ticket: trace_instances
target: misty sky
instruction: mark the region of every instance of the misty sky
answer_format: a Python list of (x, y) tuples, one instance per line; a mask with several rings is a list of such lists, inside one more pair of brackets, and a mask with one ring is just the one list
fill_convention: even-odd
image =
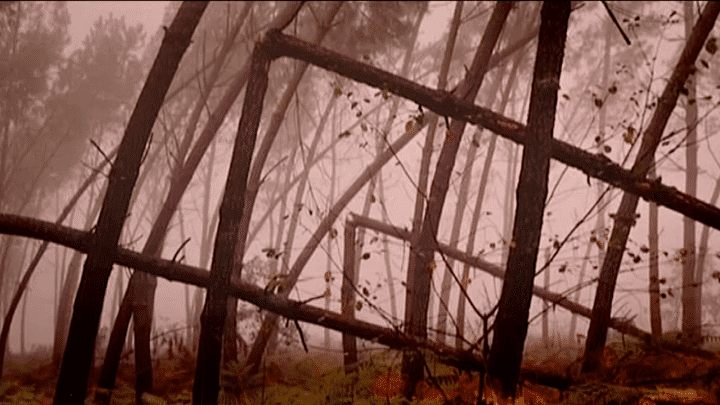
[(129, 27), (138, 24), (142, 24), (148, 37), (158, 29), (161, 23), (167, 1), (71, 1), (66, 4), (71, 16), (70, 34), (72, 42), (66, 49), (70, 52), (77, 48), (88, 33), (96, 20), (101, 16), (105, 18), (111, 14), (115, 16), (123, 16)]
[[(80, 45), (99, 16), (106, 17), (111, 13), (115, 16), (124, 16), (128, 26), (143, 24), (147, 42), (160, 26), (167, 2), (78, 2), (67, 2), (71, 18), (70, 33), (73, 39), (66, 52), (71, 52)], [(595, 197), (594, 186), (590, 189), (585, 183), (585, 177), (573, 168), (565, 173), (558, 162), (553, 162), (550, 181), (551, 187), (562, 178), (562, 184), (549, 207), (543, 234), (543, 249), (548, 243), (547, 235), (558, 235), (562, 238), (572, 224), (580, 218), (592, 203)], [(51, 282), (43, 283), (43, 278), (49, 275), (38, 272), (30, 286), (28, 298), (28, 323), (26, 327), (26, 350), (36, 345), (49, 345), (52, 340), (51, 326), (55, 324), (51, 319), (54, 291)], [(157, 321), (166, 324), (184, 322), (184, 286), (160, 280), (156, 300)], [(632, 313), (647, 318), (647, 263), (638, 264), (639, 270), (622, 276), (636, 281), (638, 287), (626, 288), (626, 284), (620, 283), (616, 296), (620, 298), (619, 313), (625, 313), (624, 304), (633, 308)], [(430, 6), (430, 15), (424, 19), (419, 43), (426, 43), (437, 38), (438, 33), (446, 31), (453, 7), (453, 2), (433, 2)], [(403, 174), (394, 178), (386, 172), (386, 188), (401, 196), (402, 204), (387, 205), (397, 226), (406, 226), (412, 208), (404, 200), (409, 197), (414, 197), (412, 186), (404, 183)], [(665, 209), (660, 209), (661, 223), (660, 229), (661, 249), (671, 250), (681, 245), (682, 229), (680, 216)], [(491, 208), (502, 204), (502, 195), (489, 194), (486, 198), (489, 203), (483, 211), (496, 213), (487, 216), (486, 227), (478, 231), (478, 245), (496, 239), (502, 227), (501, 213)], [(637, 211), (642, 214), (631, 236), (637, 243), (631, 248), (637, 252), (640, 243), (647, 240), (647, 203), (641, 201)], [(574, 266), (572, 276), (567, 279), (570, 286), (574, 284), (584, 246), (578, 251), (564, 251), (557, 264), (568, 263)], [(391, 247), (397, 257), (397, 278), (407, 262), (407, 246), (395, 240), (391, 240)], [(701, 175), (699, 180), (698, 197), (707, 202), (715, 180), (708, 175)], [(574, 124), (569, 116), (576, 99), (564, 105), (562, 99), (558, 108), (558, 125)], [(684, 189), (684, 174), (679, 170), (675, 173), (663, 174), (663, 183)], [(668, 66), (657, 65), (661, 77), (675, 65), (676, 49), (665, 52), (658, 50), (658, 57), (673, 60)], [(586, 77), (566, 75), (562, 76), (563, 86), (573, 80), (582, 80), (587, 83), (597, 79), (587, 77), (593, 65), (584, 70), (575, 73)], [(10, 343), (12, 350), (18, 350), (20, 317), (16, 315), (12, 328)], [(306, 273), (319, 272), (311, 276), (320, 280), (325, 267), (324, 262), (317, 260), (308, 264)], [(216, 178), (212, 188), (220, 191), (224, 186), (226, 169), (222, 168)], [(406, 162), (414, 158), (404, 158), (404, 153), (415, 153), (421, 142), (417, 139), (399, 156)], [(297, 289), (311, 296), (322, 292), (322, 286), (308, 288), (306, 284)], [(607, 212), (614, 212), (621, 193), (615, 190)], [(503, 162), (492, 169), (495, 180), (505, 175)], [(381, 260), (374, 262), (379, 255), (375, 255), (364, 265), (368, 268), (382, 268)], [(362, 198), (359, 193), (348, 209), (358, 213)], [(568, 33), (568, 47), (583, 39)], [(585, 305), (592, 306), (587, 288), (581, 301)], [(604, 20), (606, 15), (590, 16), (592, 25)], [(487, 283), (489, 289), (497, 289), (501, 282), (494, 280)], [(262, 247), (256, 243), (248, 248), (256, 255)], [(617, 162), (624, 151), (618, 150), (613, 152), (612, 158)], [(585, 320), (578, 323), (578, 332), (584, 333), (586, 326)], [(554, 291), (563, 292), (566, 285), (554, 285)], [(341, 231), (344, 216), (339, 218), (335, 226)], [(638, 326), (645, 327), (648, 319), (638, 319)], [(340, 193), (347, 187), (348, 183), (340, 182), (339, 187)], [(304, 242), (296, 241), (295, 250), (302, 248)], [(664, 82), (658, 81), (652, 85), (662, 89)], [(441, 275), (439, 270), (435, 279), (437, 289)], [(458, 155), (458, 164), (464, 163), (464, 155)], [(170, 240), (171, 248), (179, 245), (178, 241)], [(537, 305), (534, 299), (532, 314), (537, 313)], [(108, 288), (108, 295), (114, 294), (112, 283)], [(456, 193), (456, 184), (452, 184), (450, 193)], [(489, 257), (490, 262), (498, 263), (497, 257)], [(404, 303), (404, 296), (398, 296), (398, 303)], [(612, 221), (606, 218), (606, 226), (612, 226)], [(103, 326), (107, 325), (106, 315), (103, 315)], [(444, 217), (443, 221), (452, 222), (451, 217)], [(597, 90), (588, 86), (587, 93)], [(452, 306), (457, 302), (453, 292)], [(576, 128), (563, 128), (569, 133)], [(303, 279), (310, 278), (310, 274), (303, 274)], [(432, 311), (437, 311), (435, 300)], [(698, 236), (702, 226), (697, 225)], [(475, 167), (482, 165), (478, 159)], [(715, 252), (711, 243), (711, 254)], [(299, 298), (294, 293), (291, 298)], [(304, 228), (302, 232), (312, 231)], [(618, 45), (622, 40), (617, 37)], [(455, 76), (453, 82), (460, 79)]]

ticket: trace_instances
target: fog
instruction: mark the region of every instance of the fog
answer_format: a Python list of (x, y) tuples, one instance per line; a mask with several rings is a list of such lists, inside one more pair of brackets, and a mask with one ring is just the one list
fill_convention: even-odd
[[(630, 126), (641, 135), (653, 111), (648, 105), (662, 92), (684, 43), (683, 19), (673, 22), (672, 12), (683, 15), (680, 3), (652, 3), (632, 8), (625, 2), (616, 9), (634, 44), (627, 47), (616, 28), (606, 28), (607, 14), (603, 8), (589, 2), (573, 13), (568, 33), (554, 137), (630, 167), (638, 150), (627, 142)], [(277, 244), (280, 224), (290, 218), (296, 191), (289, 192), (284, 213), (277, 207), (247, 246), (243, 260), (271, 268), (287, 256), (291, 265), (335, 200), (374, 159), (377, 145), (397, 138), (419, 112), (418, 105), (401, 100), (388, 134), (382, 134), (393, 97), (384, 101), (378, 90), (311, 67), (300, 85), (301, 98), (293, 98), (267, 162), (252, 218), (251, 231), (285, 186), (288, 161), (293, 176), (301, 174), (317, 125), (336, 87), (342, 90), (320, 140), (319, 152), (339, 137), (336, 148), (310, 170), (292, 250)], [(76, 120), (99, 120), (102, 114), (114, 114), (101, 125), (89, 124), (81, 131), (69, 124), (65, 148), (58, 159), (33, 150), (51, 169), (40, 175), (43, 192), (21, 207), (1, 200), (0, 211), (53, 221), (86, 177), (118, 143), (159, 46), (164, 28), (176, 11), (169, 2), (67, 2), (69, 42), (62, 51), (65, 58), (84, 48), (83, 42), (98, 18), (123, 17), (128, 27), (143, 24), (144, 44), (128, 51), (137, 61), (117, 60), (126, 76), (112, 86), (131, 85), (109, 97), (126, 97), (104, 112), (103, 97), (117, 87), (104, 88), (94, 93), (95, 99), (80, 98), (75, 107), (96, 115)], [(549, 289), (562, 294), (573, 290), (584, 265), (586, 273), (578, 302), (591, 308), (598, 274), (599, 252), (592, 236), (597, 224), (597, 180), (553, 160), (538, 267), (561, 246), (549, 266)], [(470, 232), (475, 232), (474, 254), (501, 266), (507, 253), (508, 225), (507, 189), (513, 197), (523, 150), (506, 139), (498, 138), (487, 184), (478, 228), (469, 229), (491, 133), (467, 126), (454, 168), (438, 235), (440, 242), (449, 240), (468, 149), (477, 144), (462, 225), (457, 245), (463, 251)], [(381, 190), (366, 198), (367, 186), (357, 193), (333, 225), (335, 237), (323, 241), (306, 266), (290, 298), (303, 300), (323, 294), (327, 270), (332, 274), (330, 309), (339, 313), (343, 255), (343, 225), (349, 213), (362, 213), (365, 199), (371, 199), (369, 217), (411, 230), (424, 131), (391, 159), (382, 172)], [(205, 222), (215, 214), (225, 186), (229, 160), (240, 115), (241, 94), (224, 120), (211, 151), (206, 153), (168, 229), (161, 257), (208, 268), (200, 256)], [(170, 186), (170, 173), (191, 105), (208, 84), (197, 78), (159, 114), (147, 156), (157, 151), (154, 169), (137, 195), (120, 241), (124, 247), (140, 252)], [(52, 346), (60, 287), (73, 251), (51, 244), (34, 274), (11, 327), (9, 351), (24, 352)], [(621, 269), (613, 305), (613, 316), (632, 319), (636, 326), (649, 332), (648, 255), (648, 202), (641, 200)], [(709, 67), (699, 71), (697, 104), (699, 109), (697, 198), (709, 203), (720, 171), (717, 134), (717, 57), (705, 54)], [(681, 316), (683, 216), (661, 206), (659, 213), (659, 259), (664, 330), (679, 329)], [(437, 73), (454, 7), (453, 2), (432, 2), (422, 24), (408, 78), (434, 88), (437, 84)], [(358, 289), (368, 288), (368, 303), (355, 316), (383, 325), (391, 307), (384, 246), (378, 233), (367, 231)], [(211, 3), (182, 62), (179, 75), (184, 80), (219, 53), (227, 30), (220, 21), (237, 19), (241, 3)], [(666, 142), (658, 151), (656, 172), (664, 184), (685, 190), (685, 132), (683, 98), (665, 130)], [(187, 327), (187, 312), (196, 288), (159, 279), (155, 300), (155, 332)], [(465, 75), (489, 15), (487, 5), (467, 4), (447, 88), (452, 89)], [(234, 76), (252, 51), (251, 33), (241, 30), (195, 131), (199, 134)], [(504, 115), (526, 123), (536, 40), (516, 59), (517, 77)], [(703, 332), (716, 335), (718, 291), (716, 233), (710, 232), (703, 284)], [(5, 311), (19, 279), (41, 242), (13, 238), (3, 286), (2, 307)], [(400, 324), (404, 313), (409, 244), (389, 237), (388, 255)], [(270, 119), (296, 65), (285, 58), (273, 66), (257, 144), (268, 129)], [(499, 298), (502, 281), (473, 269), (467, 293), (481, 311), (489, 311)], [(101, 327), (109, 331), (132, 270), (116, 267), (108, 285)], [(403, 44), (368, 45), (366, 62), (398, 74), (404, 55)], [(487, 91), (499, 79), (503, 90), (512, 65), (508, 61), (488, 75), (475, 103), (495, 110), (500, 97)], [(579, 339), (568, 334), (571, 313), (559, 307), (549, 309), (550, 338), (558, 344)], [(107, 178), (102, 175), (64, 224), (85, 230), (86, 217)], [(428, 324), (435, 327), (445, 262), (437, 254)], [(605, 199), (603, 225), (610, 230), (623, 190), (611, 189)], [(341, 352), (339, 345), (326, 348), (321, 328), (301, 323), (311, 346)], [(466, 339), (473, 342), (482, 335), (481, 319), (468, 307)], [(98, 72), (66, 85), (93, 88), (113, 80)], [(532, 299), (530, 335), (540, 335), (542, 300)], [(272, 15), (272, 10), (258, 6), (247, 30), (260, 30)], [(441, 118), (430, 166), (430, 182), (444, 137), (444, 124)], [(602, 81), (605, 40), (610, 42), (611, 61), (606, 86)], [(241, 323), (241, 334), (251, 343), (258, 323)], [(323, 44), (339, 52), (343, 51), (332, 30)], [(307, 27), (301, 24), (285, 31), (308, 40)], [(589, 321), (579, 317), (576, 334), (585, 335)], [(450, 313), (456, 313), (458, 289), (450, 293)], [(273, 275), (264, 274), (252, 281), (263, 287)], [(699, 245), (703, 225), (697, 224), (694, 234)], [(642, 16), (634, 26), (633, 15)], [(463, 266), (455, 261), (457, 274)]]

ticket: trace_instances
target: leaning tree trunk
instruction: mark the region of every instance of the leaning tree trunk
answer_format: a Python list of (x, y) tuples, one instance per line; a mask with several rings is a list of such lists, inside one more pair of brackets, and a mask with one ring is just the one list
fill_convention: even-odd
[[(169, 223), (203, 156), (248, 79), (249, 63), (247, 63), (238, 73), (219, 102), (217, 107), (209, 117), (202, 132), (198, 137), (181, 170), (174, 174), (165, 202), (153, 225), (143, 250), (147, 254), (156, 255), (164, 238)], [(154, 292), (153, 278), (147, 279), (148, 283), (143, 284), (138, 276), (133, 284), (131, 279), (109, 339), (107, 351), (101, 373), (97, 394), (103, 394), (100, 399), (96, 394), (96, 400), (109, 401), (109, 393), (113, 388), (123, 344), (135, 302), (133, 297), (137, 296), (152, 299)], [(270, 27), (282, 28), (291, 22), (302, 3), (293, 2), (286, 5), (282, 12), (276, 17)], [(146, 291), (135, 291), (141, 288), (146, 289), (151, 289), (153, 294)]]
[(110, 173), (108, 187), (95, 231), (94, 245), (87, 257), (75, 302), (66, 349), (60, 371), (55, 398), (57, 404), (84, 403), (87, 386), (107, 283), (113, 266), (114, 255), (126, 216), (131, 196), (151, 131), (168, 89), (199, 20), (207, 6), (208, 2), (184, 2), (180, 8), (164, 39), (129, 122)]
[[(476, 232), (482, 211), (484, 196), (487, 190), (487, 185), (490, 171), (490, 167), (494, 156), (498, 135), (493, 133), (490, 137), (483, 166), (478, 185), (478, 191), (471, 219), (465, 252), (470, 255), (473, 254)], [(524, 55), (518, 53), (512, 64), (505, 88), (501, 97), (498, 109), (501, 113), (505, 111), (511, 91), (515, 87), (517, 74)], [(468, 298), (464, 294), (460, 294), (458, 300), (456, 319), (456, 327), (455, 346), (459, 349), (463, 348), (464, 342), (466, 302)], [(464, 262), (463, 269), (460, 281), (460, 288), (466, 292), (470, 281), (470, 265)], [(495, 80), (500, 81), (505, 75), (505, 71), (499, 72)]]
[(217, 404), (223, 335), (229, 297), (227, 288), (234, 271), (236, 247), (238, 243), (241, 218), (245, 201), (246, 185), (262, 110), (255, 105), (259, 99), (261, 104), (267, 89), (270, 60), (261, 45), (257, 45), (252, 56), (250, 74), (252, 78), (246, 90), (242, 113), (236, 136), (224, 193), (220, 209), (218, 227), (210, 272), (210, 276), (204, 309), (201, 315), (201, 327), (193, 393), (193, 404)]
[[(296, 259), (285, 280), (285, 289), (281, 295), (287, 296), (295, 285), (303, 269), (318, 246), (330, 230), (333, 224), (342, 211), (352, 199), (380, 168), (385, 164), (409, 143), (420, 130), (421, 124), (414, 122), (407, 132), (393, 143), (365, 169), (345, 191), (330, 209), (328, 214), (320, 223)], [(264, 320), (248, 356), (247, 364), (251, 367), (251, 373), (259, 372), (260, 362), (266, 345), (279, 318), (277, 314), (271, 313)]]
[[(482, 130), (481, 128), (475, 133), (467, 153), (459, 191), (457, 208), (450, 235), (450, 246), (455, 247), (459, 241), (459, 235), (463, 220), (472, 169)], [(493, 158), (497, 138), (497, 134), (492, 134), (489, 142), (475, 206), (469, 228), (466, 251), (471, 253), (474, 248), (474, 240), (486, 188), (489, 165)], [(453, 259), (447, 259), (447, 268), (443, 276), (441, 287), (440, 303), (438, 307), (437, 328), (441, 339), (445, 342), (446, 321), (449, 314), (449, 300), (454, 278), (452, 273)], [(463, 343), (464, 326), (465, 296), (461, 293), (459, 297), (455, 323), (456, 341), (456, 347), (462, 347)], [(498, 111), (504, 112), (509, 92), (514, 85), (518, 65), (522, 54), (518, 53), (514, 62), (514, 66), (510, 72)], [(487, 93), (487, 97), (490, 101), (487, 108), (491, 108), (495, 95), (499, 90), (505, 74), (504, 70), (499, 72), (491, 88)], [(534, 6), (531, 5), (517, 21), (516, 26), (521, 27), (532, 26)], [(461, 289), (466, 290), (469, 283), (469, 266), (464, 265), (460, 283)], [(512, 30), (510, 43), (517, 43), (520, 39), (520, 29)]]
[[(423, 215), (427, 193), (430, 164), (435, 142), (435, 133), (438, 126), (439, 117), (433, 114), (428, 121), (428, 128), (425, 142), (422, 149), (415, 202), (412, 223), (412, 239), (411, 246), (419, 241), (422, 228)], [(439, 69), (437, 89), (444, 91), (447, 85), (447, 79), (462, 15), (463, 2), (457, 1), (453, 18), (450, 23), (448, 38), (446, 42), (443, 58)]]
[[(420, 26), (427, 11), (427, 2), (424, 7), (420, 10), (416, 18), (411, 38), (406, 48), (402, 67), (399, 73), (400, 76), (407, 77), (410, 70), (414, 48), (416, 44)], [(375, 150), (376, 156), (381, 154), (385, 142), (383, 134), (388, 134), (396, 117), (400, 101), (400, 97), (394, 97), (383, 128), (375, 134), (376, 147)], [(356, 288), (359, 280), (361, 264), (362, 264), (362, 250), (364, 246), (365, 236), (366, 231), (363, 227), (356, 230), (357, 235), (354, 245), (358, 251), (354, 254), (355, 260), (353, 267), (353, 273), (354, 277), (351, 281), (353, 287)], [(361, 215), (365, 217), (369, 215), (371, 204), (376, 201), (375, 194), (378, 182), (382, 188), (382, 169), (369, 181), (361, 212)], [(343, 341), (352, 340), (352, 347), (356, 350), (355, 337), (343, 335)], [(379, 199), (380, 204), (384, 204), (383, 200)], [(357, 353), (353, 353), (352, 356), (357, 357)]]
[[(290, 219), (288, 223), (287, 237), (281, 249), (282, 253), (280, 264), (280, 274), (286, 275), (289, 269), (289, 262), (292, 249), (301, 211), (302, 203), (309, 177), (311, 167), (311, 163), (314, 157), (330, 114), (333, 110), (337, 100), (341, 92), (335, 91), (328, 102), (317, 126), (312, 141), (306, 152), (304, 168), (294, 196), (294, 201), (291, 207)], [(287, 94), (289, 99), (297, 88), (293, 86), (292, 91)], [(292, 162), (289, 163), (288, 172), (292, 172)], [(297, 133), (302, 133), (301, 129), (297, 127)], [(270, 275), (275, 275), (274, 272)], [(302, 140), (297, 141), (302, 142)]]
[[(604, 256), (604, 249), (606, 240), (605, 223), (604, 219), (606, 214), (607, 199), (605, 197), (606, 192), (603, 191), (604, 186), (601, 181), (596, 180), (597, 202), (598, 211), (594, 230), (587, 243), (580, 270), (578, 277), (577, 288), (574, 295), (574, 302), (580, 302), (583, 285), (585, 279), (586, 269), (590, 260), (590, 253), (594, 247), (598, 247), (598, 262), (602, 263)], [(602, 78), (601, 85), (606, 92), (609, 87), (609, 76), (610, 66), (612, 62), (611, 55), (611, 48), (613, 39), (616, 34), (616, 28), (610, 19), (607, 19), (605, 23), (604, 49)], [(606, 140), (606, 135), (605, 131), (607, 114), (607, 107), (600, 109), (598, 120), (598, 137), (599, 141), (594, 144), (598, 151), (602, 150)], [(571, 318), (568, 336), (570, 342), (575, 342), (577, 319), (577, 315), (573, 314)], [(607, 102), (606, 98), (604, 106)]]
[[(437, 125), (438, 115), (431, 111), (425, 113), (424, 120), (418, 125), (413, 126), (413, 131), (419, 131), (426, 126), (429, 128), (421, 160), (421, 174), (418, 181), (420, 190), (422, 191), (423, 179), (427, 180), (427, 168), (424, 168), (424, 161), (428, 161), (432, 151), (434, 132), (433, 128)], [(501, 51), (493, 55), (488, 64), (488, 70), (497, 66), (506, 59), (521, 49), (537, 36), (537, 29), (530, 31), (518, 41), (509, 45)], [(277, 198), (270, 204), (270, 208), (263, 213), (250, 232), (247, 240), (254, 240), (256, 236), (262, 228), (277, 204), (280, 202), (281, 198)], [(422, 204), (427, 197), (425, 193), (419, 194), (422, 198), (416, 199), (416, 207), (415, 211), (420, 213), (418, 215), (413, 217), (413, 229), (417, 228), (422, 219)], [(328, 145), (318, 154), (313, 162), (313, 165), (328, 153), (338, 142), (345, 138), (335, 137), (332, 142)], [(287, 183), (285, 190), (279, 194), (282, 195), (290, 190), (299, 181), (302, 176), (298, 175), (291, 182)], [(364, 115), (366, 119), (382, 107), (384, 103), (379, 103)], [(354, 124), (349, 127), (348, 131), (361, 124), (364, 120), (357, 120)], [(356, 77), (356, 81), (363, 81)], [(452, 43), (449, 38), (448, 43)]]
[[(3, 373), (4, 360), (11, 323), (16, 309), (23, 294), (26, 289), (32, 275), (49, 244), (45, 241), (38, 249), (28, 268), (22, 278), (16, 292), (11, 301), (3, 323), (2, 332), (0, 332), (0, 378)], [(85, 180), (65, 206), (55, 222), (60, 225), (71, 212), (84, 192), (95, 180), (97, 175), (106, 163), (102, 162), (86, 180)], [(77, 280), (77, 272), (75, 278), (69, 280), (69, 284), (64, 285), (62, 291), (74, 295), (74, 291)], [(61, 299), (61, 303), (58, 313), (58, 318), (66, 313), (69, 320), (69, 309)], [(66, 328), (63, 333), (61, 349), (64, 349), (64, 341), (67, 333)], [(73, 256), (73, 258), (77, 257), (78, 265), (80, 258), (79, 253)], [(95, 215), (90, 215), (87, 221), (92, 221)], [(60, 358), (58, 354), (56, 365), (59, 366), (60, 362)], [(112, 151), (109, 155), (113, 157), (116, 151)], [(87, 223), (86, 228), (91, 227)], [(56, 341), (58, 336), (56, 332)]]
[[(639, 197), (635, 194), (625, 192), (614, 219), (615, 223), (611, 235), (601, 271), (593, 308), (593, 314), (587, 336), (586, 347), (583, 362), (583, 372), (596, 371), (605, 344), (613, 297), (621, 260), (630, 231), (635, 222), (635, 214)], [(720, 2), (708, 2), (701, 16), (691, 34), (676, 66), (662, 95), (658, 100), (656, 110), (643, 136), (639, 151), (632, 169), (633, 175), (637, 178), (644, 178), (654, 160), (654, 155), (667, 122), (676, 104), (678, 97), (694, 67), (694, 63), (720, 11)]]
[[(153, 386), (153, 376), (150, 346), (151, 328), (154, 312), (154, 299), (157, 282), (154, 276), (146, 274), (134, 274), (129, 285), (136, 287), (131, 290), (128, 288), (129, 295), (132, 299), (132, 310), (134, 319), (136, 382), (136, 398), (139, 404), (143, 392), (152, 392)], [(217, 56), (217, 62), (206, 79), (206, 85), (203, 89), (190, 114), (187, 127), (178, 147), (173, 173), (180, 173), (195, 132), (197, 124), (203, 111), (207, 105), (207, 101), (219, 77), (221, 69), (231, 50), (235, 40), (252, 6), (252, 2), (247, 2), (226, 36), (224, 44)], [(150, 242), (145, 246), (149, 246), (148, 254), (159, 255), (162, 250), (162, 243)], [(161, 242), (165, 237), (166, 229), (161, 229), (162, 236), (157, 236)]]
[(514, 397), (528, 324), (528, 317), (532, 294), (539, 243), (541, 234), (547, 189), (557, 97), (571, 2), (544, 2), (541, 12), (541, 22), (531, 94), (527, 130), (528, 137), (524, 146), (521, 170), (517, 191), (517, 206), (512, 240), (510, 246), (507, 267), (495, 322), (495, 330), (488, 362), (488, 380), (492, 389), (498, 390), (503, 402), (509, 397)]
[[(366, 168), (346, 190), (338, 200), (330, 209), (328, 214), (320, 223), (299, 255), (289, 273), (286, 283), (287, 288), (283, 294), (288, 294), (297, 281), (304, 267), (341, 212), (363, 185), (373, 176), (376, 171), (398, 152), (429, 122), (438, 115), (433, 112), (427, 112), (423, 119), (414, 121), (412, 125), (407, 126), (406, 133), (394, 142), (372, 163)], [(301, 55), (303, 60), (312, 60), (314, 64), (328, 70), (340, 73), (357, 81), (368, 84), (374, 87), (381, 87), (379, 80), (389, 80), (388, 84), (391, 89), (399, 89), (404, 87), (406, 80), (379, 70), (343, 58), (325, 50), (308, 48), (305, 43), (278, 33), (273, 33), (272, 38), (279, 45), (289, 49), (307, 51), (310, 55)], [(488, 69), (496, 66), (532, 38), (535, 34), (524, 37), (522, 41), (511, 45), (494, 55), (488, 62)], [(256, 344), (266, 342), (266, 338), (262, 339), (258, 337), (249, 357), (249, 363), (255, 354), (257, 359), (253, 363), (253, 367), (259, 367), (259, 359), (265, 347)], [(265, 319), (260, 330), (260, 334), (269, 334), (278, 318), (276, 317)], [(421, 104), (431, 104), (435, 110), (445, 111), (436, 99), (423, 97)], [(507, 137), (508, 131), (494, 124), (487, 124)], [(339, 59), (344, 61), (340, 64), (330, 65), (326, 62)], [(513, 128), (522, 129), (521, 124), (513, 124)], [(316, 57), (318, 53), (325, 54), (320, 58)], [(399, 96), (404, 94), (398, 90)]]
[[(61, 290), (60, 302), (57, 316), (54, 339), (52, 364), (55, 369), (59, 370), (68, 335), (68, 331), (72, 314), (71, 308), (71, 304), (76, 294), (78, 281), (80, 277), (80, 267), (83, 253), (75, 251), (73, 254), (68, 265), (66, 274)], [(98, 198), (90, 198), (94, 203), (87, 215), (85, 222), (84, 229), (89, 229), (91, 228), (102, 205), (102, 201)], [(103, 187), (99, 195), (105, 191), (105, 187)]]
[[(420, 237), (415, 246), (411, 246), (411, 252), (408, 266), (406, 303), (405, 308), (405, 332), (420, 337), (427, 336), (427, 317), (434, 253), (437, 248), (437, 234), (439, 227), (439, 222), (455, 160), (466, 122), (453, 120), (446, 133), (446, 137), (437, 164), (420, 233)], [(513, 4), (512, 2), (501, 2), (496, 4), (495, 9), (489, 21), (465, 81), (459, 87), (456, 92), (463, 100), (471, 102), (475, 99), (487, 69), (487, 65), (503, 26)], [(424, 377), (424, 359), (420, 353), (412, 352), (403, 354), (402, 374), (407, 376), (407, 383), (404, 388), (404, 396), (409, 399), (413, 397), (415, 385)]]
[[(249, 241), (247, 238), (254, 204), (261, 182), (261, 175), (264, 165), (284, 118), (286, 110), (292, 98), (295, 94), (302, 78), (309, 65), (309, 62), (299, 62), (293, 76), (289, 81), (288, 85), (275, 110), (265, 135), (260, 145), (248, 179), (246, 199), (239, 229), (241, 236), (237, 248), (236, 261), (240, 263), (244, 254), (246, 246)], [(252, 365), (251, 369), (253, 373), (257, 372), (265, 346), (273, 331), (272, 328), (267, 327), (268, 319), (274, 316), (268, 313), (264, 319), (248, 357), (247, 364)], [(312, 42), (320, 44), (329, 31), (333, 20), (343, 2), (333, 2), (329, 7), (323, 19), (319, 22)], [(263, 351), (257, 352), (259, 342), (262, 342)], [(288, 240), (292, 240), (292, 235), (288, 235)], [(285, 254), (290, 254), (286, 250)], [(295, 210), (296, 206), (291, 208)]]

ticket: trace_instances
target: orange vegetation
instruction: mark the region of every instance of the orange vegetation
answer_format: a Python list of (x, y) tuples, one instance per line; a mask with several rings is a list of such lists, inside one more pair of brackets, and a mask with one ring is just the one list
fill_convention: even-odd
[(376, 397), (387, 398), (392, 398), (401, 395), (404, 386), (404, 382), (400, 374), (396, 372), (388, 370), (389, 371), (380, 374), (376, 377), (373, 383), (373, 392)]
[(457, 386), (441, 386), (442, 392), (430, 381), (426, 380), (419, 383), (416, 392), (416, 399), (421, 400), (427, 399), (430, 400), (444, 400), (443, 393), (451, 403), (475, 403), (478, 395), (479, 383), (478, 377), (463, 373), (458, 377)]
[[(444, 400), (443, 391), (449, 401), (464, 403), (475, 403), (478, 394), (479, 382), (478, 377), (465, 374), (461, 374), (458, 378), (457, 384), (449, 386), (441, 386), (442, 392), (429, 380), (421, 381), (416, 388), (415, 397), (416, 400)], [(373, 392), (376, 397), (385, 398), (391, 398), (402, 395), (402, 392), (405, 382), (400, 374), (394, 371), (388, 371), (377, 375), (373, 383)]]

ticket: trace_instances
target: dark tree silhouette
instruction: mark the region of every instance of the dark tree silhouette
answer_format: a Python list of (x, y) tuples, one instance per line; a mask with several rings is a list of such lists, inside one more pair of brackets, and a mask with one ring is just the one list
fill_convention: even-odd
[(74, 306), (67, 344), (60, 371), (55, 398), (55, 404), (80, 404), (84, 402), (106, 288), (116, 254), (119, 237), (122, 230), (131, 197), (148, 138), (178, 64), (189, 44), (193, 32), (206, 7), (208, 2), (184, 2), (167, 32), (157, 58), (149, 74), (118, 150), (118, 154), (109, 174), (109, 183), (94, 235), (94, 245), (87, 257)]
[[(412, 246), (408, 268), (407, 290), (405, 309), (405, 332), (416, 336), (425, 337), (427, 333), (427, 316), (431, 282), (434, 264), (433, 259), (437, 244), (436, 236), (439, 228), (440, 219), (447, 193), (450, 179), (466, 123), (461, 120), (453, 120), (446, 133), (446, 137), (438, 160), (417, 245)], [(470, 73), (457, 92), (461, 99), (472, 102), (475, 98), (484, 78), (488, 62), (513, 4), (512, 2), (500, 2), (496, 5), (470, 68)], [(406, 352), (403, 357), (402, 373), (408, 377), (404, 392), (406, 398), (411, 399), (414, 393), (415, 386), (424, 376), (424, 358), (420, 352)]]
[[(620, 265), (630, 231), (635, 222), (635, 213), (640, 196), (626, 190), (614, 218), (615, 222), (601, 270), (593, 308), (593, 314), (587, 335), (583, 366), (583, 371), (588, 372), (596, 370), (605, 345), (614, 292)], [(657, 103), (657, 108), (643, 136), (640, 147), (629, 178), (644, 179), (654, 159), (655, 152), (661, 140), (663, 131), (674, 108), (680, 93), (687, 79), (694, 69), (694, 63), (720, 12), (720, 2), (708, 2), (691, 34), (670, 79)]]
[(505, 397), (514, 397), (522, 357), (522, 353), (528, 326), (528, 319), (546, 198), (557, 97), (571, 2), (544, 2), (541, 12), (541, 22), (538, 47), (533, 79), (527, 129), (517, 194), (517, 207), (506, 272), (496, 318), (493, 342), (488, 361), (488, 379), (491, 386), (499, 386), (499, 393)]

